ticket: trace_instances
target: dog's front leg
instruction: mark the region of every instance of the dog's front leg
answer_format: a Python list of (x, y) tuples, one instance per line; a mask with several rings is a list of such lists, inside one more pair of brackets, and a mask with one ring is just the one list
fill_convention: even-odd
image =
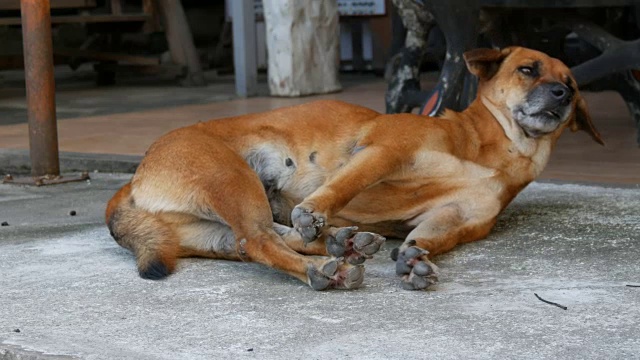
[(387, 147), (380, 145), (370, 145), (363, 148), (355, 153), (347, 163), (338, 170), (334, 176), (330, 177), (326, 183), (321, 186), (294, 208), (291, 215), (291, 219), (295, 229), (299, 231), (306, 243), (313, 241), (320, 235), (327, 224), (327, 219), (342, 209), (357, 195), (364, 190), (384, 179), (402, 166), (402, 158), (398, 151), (392, 151)]
[(379, 251), (386, 239), (382, 236), (369, 232), (358, 232), (356, 226), (338, 228), (331, 226), (326, 229), (317, 240), (311, 243), (306, 243), (299, 232), (293, 228), (280, 224), (274, 223), (274, 229), (282, 238), (289, 247), (295, 251), (302, 254), (309, 255), (332, 256), (336, 258), (342, 258), (351, 265), (358, 265), (364, 263), (366, 259), (372, 258), (372, 255)]
[(489, 205), (480, 209), (470, 209), (463, 204), (451, 203), (431, 210), (425, 215), (425, 219), (412, 230), (402, 245), (392, 251), (391, 256), (396, 263), (396, 272), (402, 279), (402, 288), (409, 290), (418, 290), (425, 289), (438, 282), (438, 267), (429, 260), (433, 256), (452, 250), (457, 244), (478, 240), (486, 237), (495, 223), (497, 212), (494, 206)]

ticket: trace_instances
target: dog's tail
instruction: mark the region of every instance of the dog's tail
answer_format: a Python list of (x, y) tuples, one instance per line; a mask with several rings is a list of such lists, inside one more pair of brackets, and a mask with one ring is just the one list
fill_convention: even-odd
[(116, 193), (108, 203), (106, 211), (106, 222), (112, 236), (119, 245), (132, 251), (135, 255), (139, 273), (142, 278), (154, 280), (162, 279), (172, 273), (175, 268), (179, 250), (179, 239), (171, 227), (157, 216), (142, 209), (137, 208), (131, 194), (131, 184), (127, 184)]

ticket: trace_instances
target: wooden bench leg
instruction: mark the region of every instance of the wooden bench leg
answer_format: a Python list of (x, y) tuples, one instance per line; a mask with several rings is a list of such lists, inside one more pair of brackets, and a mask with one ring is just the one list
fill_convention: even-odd
[(601, 27), (591, 22), (580, 20), (570, 20), (561, 25), (572, 30), (582, 39), (602, 51), (601, 55), (576, 66), (571, 69), (577, 82), (582, 88), (592, 91), (599, 91), (612, 90), (617, 92), (622, 96), (637, 127), (637, 143), (640, 144), (640, 71), (640, 39), (629, 41), (624, 41), (614, 36)]
[(175, 64), (186, 66), (188, 70), (186, 79), (181, 83), (185, 86), (204, 86), (206, 83), (198, 55), (194, 44), (192, 35), (182, 6), (180, 0), (156, 0), (163, 18), (167, 40), (172, 60)]
[[(407, 40), (395, 67), (386, 95), (386, 113), (409, 112), (415, 107), (422, 106), (420, 114), (436, 116), (444, 109), (463, 110), (475, 96), (473, 79), (467, 73), (462, 53), (475, 47), (478, 34), (477, 29), (480, 8), (478, 0), (450, 0), (446, 2), (416, 2), (408, 0), (395, 0), (394, 4), (398, 9), (407, 30)], [(447, 55), (437, 85), (429, 92), (420, 90), (419, 75), (419, 67), (426, 48), (426, 37), (434, 23), (434, 18), (446, 38)]]

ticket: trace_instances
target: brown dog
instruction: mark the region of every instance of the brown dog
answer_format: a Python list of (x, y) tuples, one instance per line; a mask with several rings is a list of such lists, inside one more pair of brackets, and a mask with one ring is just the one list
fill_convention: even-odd
[(316, 289), (357, 287), (363, 282), (363, 262), (380, 248), (385, 236), (406, 238), (402, 246), (393, 252), (397, 271), (406, 289), (424, 289), (437, 280), (437, 269), (427, 258), (450, 250), (457, 244), (485, 238), (502, 209), (543, 170), (556, 141), (565, 128), (587, 131), (596, 142), (603, 143), (592, 123), (569, 69), (558, 60), (536, 51), (515, 47), (502, 50), (478, 49), (464, 54), (468, 69), (479, 77), (478, 98), (462, 113), (448, 111), (436, 119), (409, 114), (383, 115), (365, 108), (336, 101), (323, 101), (261, 113), (201, 123), (170, 132), (153, 143), (134, 176), (108, 203), (106, 221), (116, 242), (134, 252), (142, 278), (159, 279), (174, 271), (178, 257), (198, 256), (258, 262), (293, 275)]

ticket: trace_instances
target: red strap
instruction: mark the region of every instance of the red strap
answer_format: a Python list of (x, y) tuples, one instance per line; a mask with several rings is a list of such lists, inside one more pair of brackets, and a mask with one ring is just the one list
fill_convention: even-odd
[(423, 115), (427, 116), (433, 112), (436, 108), (439, 103), (440, 90), (435, 90), (426, 102), (421, 111), (420, 114)]

